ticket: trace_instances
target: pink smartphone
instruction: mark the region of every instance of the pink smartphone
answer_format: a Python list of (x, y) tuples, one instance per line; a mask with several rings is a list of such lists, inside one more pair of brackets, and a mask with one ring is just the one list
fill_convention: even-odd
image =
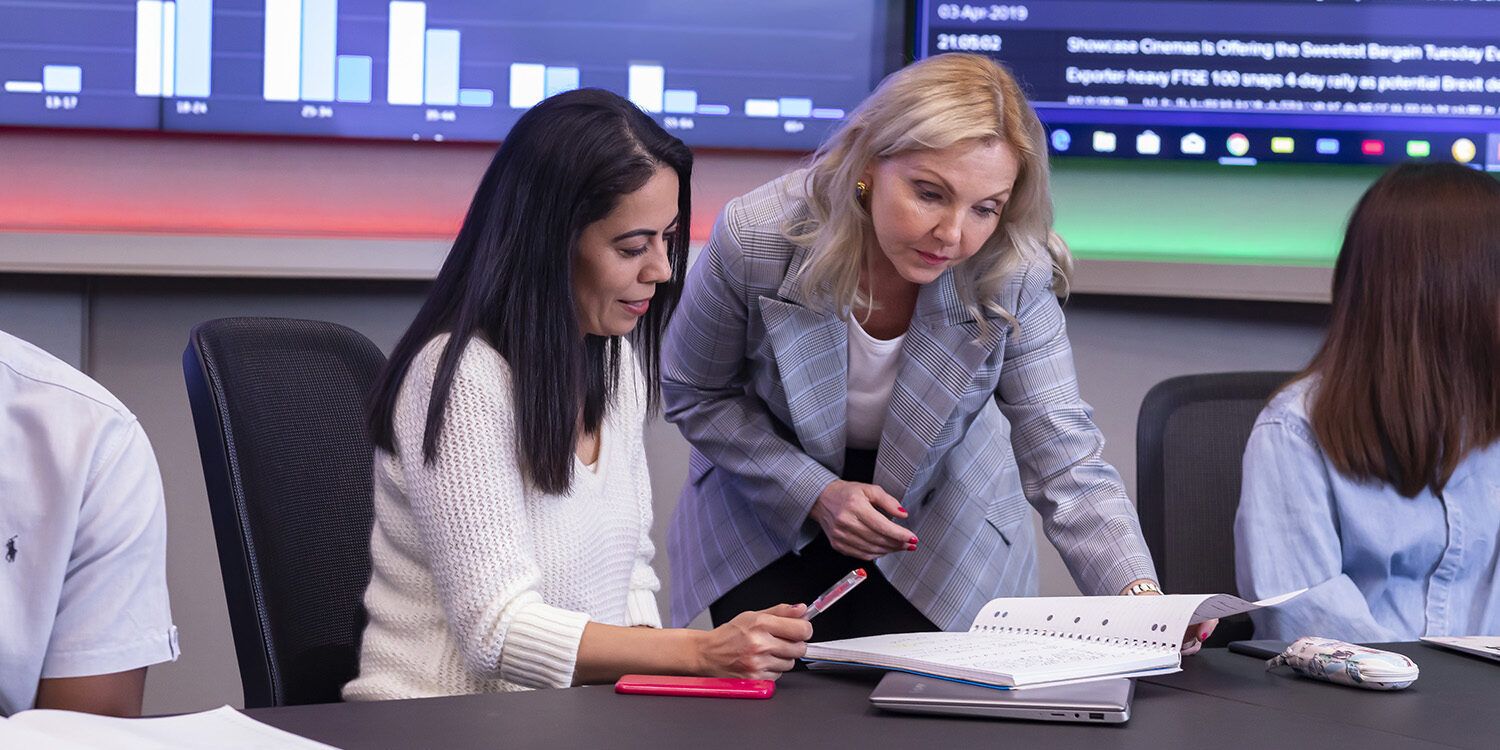
[(767, 680), (631, 674), (622, 676), (615, 684), (615, 692), (622, 694), (751, 699), (769, 699), (775, 694), (775, 681)]

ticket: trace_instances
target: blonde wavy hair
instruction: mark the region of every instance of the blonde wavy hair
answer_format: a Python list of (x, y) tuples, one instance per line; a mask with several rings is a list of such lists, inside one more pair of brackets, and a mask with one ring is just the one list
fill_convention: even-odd
[(815, 297), (831, 312), (842, 314), (854, 309), (876, 307), (859, 286), (860, 271), (875, 237), (871, 215), (856, 194), (856, 184), (871, 162), (918, 150), (938, 150), (967, 141), (1000, 141), (1011, 146), (1019, 162), (1018, 176), (997, 228), (974, 256), (954, 269), (959, 298), (983, 332), (987, 312), (1015, 324), (1015, 317), (999, 303), (999, 291), (1022, 261), (1046, 259), (1052, 267), (1054, 292), (1065, 295), (1073, 264), (1066, 244), (1052, 230), (1053, 216), (1044, 128), (1011, 74), (1001, 65), (982, 55), (955, 53), (928, 58), (889, 75), (814, 154), (805, 177), (807, 215), (788, 222), (782, 233), (791, 241), (811, 250), (801, 273), (804, 288), (820, 292)]

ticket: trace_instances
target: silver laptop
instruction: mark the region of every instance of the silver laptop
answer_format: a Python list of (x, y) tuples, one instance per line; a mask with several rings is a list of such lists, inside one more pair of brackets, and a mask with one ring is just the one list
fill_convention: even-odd
[(1128, 721), (1135, 681), (1123, 678), (1052, 687), (1041, 687), (1016, 690), (1002, 690), (900, 672), (889, 672), (870, 695), (871, 702), (881, 709), (898, 712), (1083, 723), (1122, 723)]

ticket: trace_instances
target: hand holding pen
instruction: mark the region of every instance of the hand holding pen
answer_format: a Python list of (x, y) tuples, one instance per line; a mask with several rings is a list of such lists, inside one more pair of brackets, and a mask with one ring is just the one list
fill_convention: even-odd
[(868, 574), (862, 567), (851, 572), (810, 603), (801, 617), (805, 620), (810, 620), (818, 614), (826, 610), (855, 587), (866, 580)]
[(699, 634), (701, 666), (695, 671), (712, 676), (763, 679), (773, 679), (792, 668), (796, 660), (805, 654), (807, 641), (812, 635), (811, 619), (828, 608), (868, 577), (863, 568), (852, 571), (809, 604), (780, 604), (761, 611), (745, 612), (711, 631)]
[(813, 628), (805, 619), (803, 604), (779, 604), (763, 610), (743, 612), (710, 631), (686, 631), (697, 643), (697, 663), (691, 672), (706, 676), (751, 679), (776, 679), (780, 674), (792, 669), (796, 660), (805, 654), (807, 640), (812, 636)]

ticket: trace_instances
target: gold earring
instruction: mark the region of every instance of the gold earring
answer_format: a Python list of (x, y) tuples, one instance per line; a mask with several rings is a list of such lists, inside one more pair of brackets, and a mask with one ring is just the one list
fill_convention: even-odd
[(862, 179), (855, 184), (857, 197), (862, 200), (869, 196), (869, 186)]

